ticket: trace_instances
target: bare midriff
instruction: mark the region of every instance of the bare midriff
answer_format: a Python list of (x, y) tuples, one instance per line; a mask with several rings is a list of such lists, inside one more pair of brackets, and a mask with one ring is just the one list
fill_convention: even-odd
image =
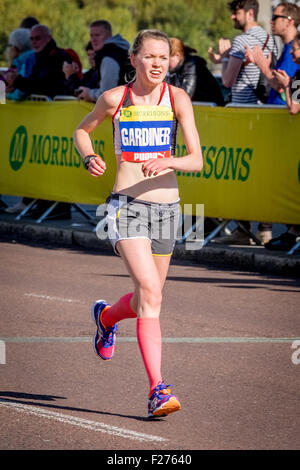
[(137, 163), (121, 161), (121, 156), (117, 154), (117, 173), (115, 182), (113, 192), (125, 194), (134, 198), (157, 203), (171, 203), (179, 200), (179, 193), (175, 171), (171, 169), (164, 170), (155, 176), (145, 177), (142, 170), (143, 163)]

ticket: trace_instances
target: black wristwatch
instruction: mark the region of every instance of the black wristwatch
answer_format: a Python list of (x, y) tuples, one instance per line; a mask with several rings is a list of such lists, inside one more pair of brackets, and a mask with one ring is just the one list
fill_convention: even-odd
[(90, 154), (92, 155), (89, 155), (83, 158), (83, 163), (85, 168), (88, 170), (89, 164), (91, 160), (98, 157), (100, 155), (94, 154)]

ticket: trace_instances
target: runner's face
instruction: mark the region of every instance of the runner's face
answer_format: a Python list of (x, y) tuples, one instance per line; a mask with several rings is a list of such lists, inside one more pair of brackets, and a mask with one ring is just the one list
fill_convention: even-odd
[(136, 68), (137, 79), (139, 77), (148, 81), (154, 84), (157, 83), (161, 83), (164, 79), (167, 73), (169, 66), (169, 54), (170, 56), (169, 46), (167, 42), (163, 40), (149, 38), (144, 40), (142, 46), (139, 52), (136, 56), (131, 56), (133, 66)]

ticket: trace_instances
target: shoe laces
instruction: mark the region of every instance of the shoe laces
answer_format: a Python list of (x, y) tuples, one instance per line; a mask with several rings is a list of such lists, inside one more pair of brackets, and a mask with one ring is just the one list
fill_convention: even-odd
[(113, 327), (107, 328), (105, 332), (102, 334), (103, 342), (110, 346), (113, 346), (114, 336), (114, 335), (118, 330), (118, 328), (116, 324)]
[(165, 385), (164, 382), (160, 382), (153, 390), (150, 397), (151, 399), (155, 396), (157, 396), (161, 394), (164, 395), (170, 394), (172, 389), (168, 388), (173, 386), (173, 384)]

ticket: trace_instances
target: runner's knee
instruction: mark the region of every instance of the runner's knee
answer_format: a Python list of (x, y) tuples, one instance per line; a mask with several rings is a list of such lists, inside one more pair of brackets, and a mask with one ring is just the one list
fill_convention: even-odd
[(141, 307), (146, 306), (144, 307), (152, 309), (155, 311), (160, 308), (162, 300), (162, 296), (161, 287), (160, 283), (152, 280), (147, 280), (142, 283), (139, 287), (139, 299)]

